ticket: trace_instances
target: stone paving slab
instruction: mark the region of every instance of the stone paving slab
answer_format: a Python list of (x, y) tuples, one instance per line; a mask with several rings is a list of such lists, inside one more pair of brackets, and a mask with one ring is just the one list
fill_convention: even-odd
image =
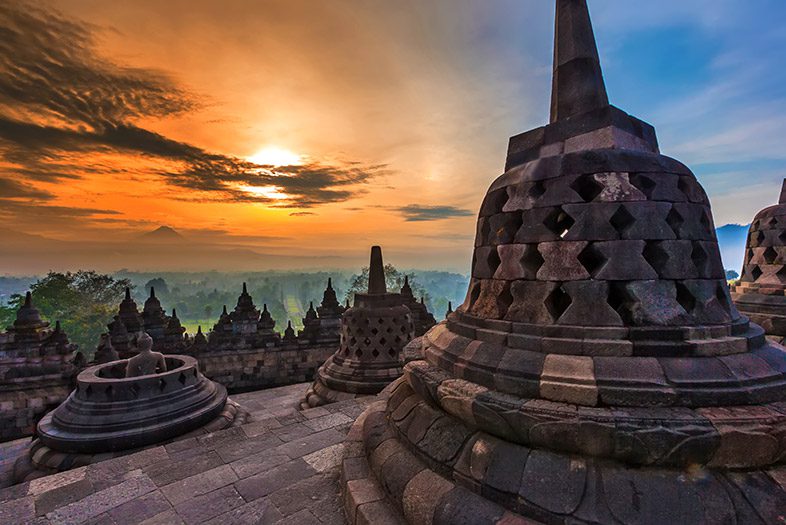
[(298, 413), (296, 406), (309, 384), (302, 384), (233, 396), (252, 412), (252, 422), (244, 426), (183, 440), (0, 490), (0, 524), (73, 525), (81, 524), (100, 525), (216, 524), (335, 525), (346, 523), (340, 501), (339, 470), (344, 456), (346, 434), (353, 421), (374, 398), (358, 399)]

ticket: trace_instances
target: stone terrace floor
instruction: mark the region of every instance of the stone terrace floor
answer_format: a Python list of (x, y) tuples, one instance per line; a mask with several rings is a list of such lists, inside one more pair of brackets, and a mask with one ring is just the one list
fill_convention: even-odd
[(309, 385), (301, 384), (232, 396), (252, 413), (252, 422), (243, 426), (180, 441), (0, 490), (0, 524), (89, 524), (93, 525), (160, 524), (164, 525), (205, 523), (226, 525), (239, 524), (344, 524), (345, 520), (340, 501), (339, 474), (346, 434), (355, 419), (374, 398), (354, 400), (300, 412), (295, 407)]

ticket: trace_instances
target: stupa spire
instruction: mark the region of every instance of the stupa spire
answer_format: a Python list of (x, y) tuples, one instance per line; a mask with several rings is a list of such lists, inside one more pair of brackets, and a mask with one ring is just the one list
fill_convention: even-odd
[(608, 98), (602, 72), (595, 38), (586, 0), (556, 0), (556, 11), (551, 117), (552, 123), (610, 105)]
[(384, 265), (382, 255), (381, 247), (377, 246), (373, 246), (371, 250), (369, 274), (369, 283), (368, 294), (383, 294), (387, 293), (385, 278)]
[(784, 180), (781, 193), (779, 200), (779, 204), (786, 204), (786, 179), (784, 179)]

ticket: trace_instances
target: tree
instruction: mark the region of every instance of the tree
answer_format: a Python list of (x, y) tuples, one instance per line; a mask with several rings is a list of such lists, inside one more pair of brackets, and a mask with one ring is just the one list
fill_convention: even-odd
[(166, 282), (163, 278), (155, 278), (150, 280), (146, 283), (144, 287), (148, 295), (151, 289), (151, 288), (155, 288), (157, 294), (167, 295), (169, 292), (168, 286)]
[[(405, 276), (409, 278), (409, 283), (416, 300), (423, 296), (428, 302), (429, 296), (425, 289), (417, 283), (415, 275), (402, 273), (391, 264), (386, 264), (384, 269), (385, 273), (386, 287), (389, 292), (399, 292), (405, 281)], [(368, 289), (369, 273), (369, 267), (364, 267), (360, 273), (353, 276), (350, 281), (350, 286), (345, 297), (351, 304), (354, 300), (355, 293), (367, 293)]]
[[(51, 272), (45, 277), (31, 285), (33, 304), (39, 311), (43, 318), (53, 323), (59, 321), (72, 342), (77, 343), (84, 354), (90, 356), (98, 343), (100, 334), (106, 332), (106, 325), (113, 317), (119, 303), (123, 298), (125, 287), (133, 287), (128, 279), (118, 279), (91, 271), (79, 271), (75, 273), (61, 273)], [(16, 311), (22, 306), (25, 298), (21, 295), (13, 295), (10, 302), (11, 309), (15, 318)]]
[(733, 270), (726, 270), (725, 273), (727, 282), (728, 281), (733, 281), (739, 279), (739, 273)]

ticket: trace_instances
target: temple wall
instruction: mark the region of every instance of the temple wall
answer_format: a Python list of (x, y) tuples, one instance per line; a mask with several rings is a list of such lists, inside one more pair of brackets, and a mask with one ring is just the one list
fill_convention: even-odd
[(317, 369), (337, 350), (338, 342), (329, 343), (242, 350), (232, 350), (200, 353), (197, 357), (202, 373), (209, 378), (224, 385), (231, 393), (236, 392), (256, 390), (311, 381), (314, 379)]
[(0, 442), (13, 440), (32, 435), (37, 421), (46, 413), (52, 410), (66, 399), (71, 391), (70, 379), (64, 379), (60, 376), (38, 381), (33, 386), (28, 382), (16, 386), (12, 384), (5, 384), (0, 386)]

